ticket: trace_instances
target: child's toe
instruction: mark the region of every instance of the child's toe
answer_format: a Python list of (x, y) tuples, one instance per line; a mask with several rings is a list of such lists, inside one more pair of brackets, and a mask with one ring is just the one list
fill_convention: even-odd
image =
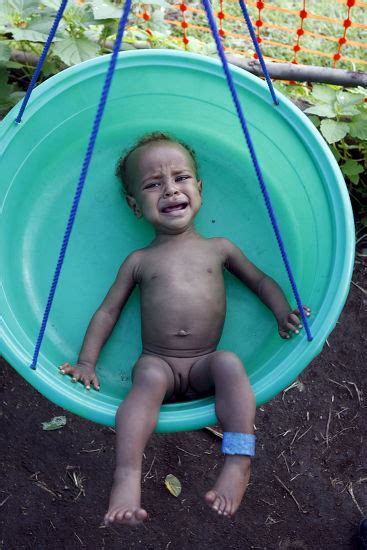
[(213, 510), (216, 510), (214, 511), (219, 512), (221, 504), (221, 498), (218, 496), (217, 495), (212, 506)]
[(211, 490), (206, 493), (205, 498), (206, 502), (210, 505), (214, 505), (213, 504), (217, 496), (214, 490)]
[(230, 500), (228, 499), (226, 499), (226, 504), (223, 513), (224, 515), (229, 516), (231, 515), (232, 504)]
[(104, 522), (106, 526), (111, 525), (109, 524), (113, 523), (114, 519), (114, 515), (110, 514), (106, 514), (104, 518)]
[(226, 498), (222, 495), (220, 498), (220, 505), (218, 511), (218, 512), (221, 516), (224, 512), (226, 507)]
[(137, 520), (142, 521), (146, 519), (148, 515), (145, 509), (140, 508), (135, 512), (135, 516)]

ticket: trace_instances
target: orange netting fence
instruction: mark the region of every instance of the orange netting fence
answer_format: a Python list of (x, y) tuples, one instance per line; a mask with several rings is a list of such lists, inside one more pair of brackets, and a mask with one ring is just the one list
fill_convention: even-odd
[[(355, 0), (281, 0), (270, 2), (248, 0), (246, 4), (250, 13), (255, 30), (265, 58), (272, 61), (299, 63), (365, 70), (367, 63), (367, 2)], [(256, 58), (255, 52), (237, 0), (216, 0), (211, 3), (217, 19), (218, 27), (226, 52)], [(164, 21), (171, 29), (170, 38), (190, 50), (190, 42), (201, 40), (208, 41), (210, 30), (207, 23), (205, 13), (199, 2), (186, 2), (182, 0), (180, 4), (172, 5), (165, 15)], [(146, 33), (154, 33), (154, 25), (150, 23), (152, 6), (145, 5), (139, 15), (145, 22)]]

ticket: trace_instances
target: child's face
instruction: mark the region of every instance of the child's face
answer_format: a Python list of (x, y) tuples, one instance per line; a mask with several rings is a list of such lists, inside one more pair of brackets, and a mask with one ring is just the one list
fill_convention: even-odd
[(185, 148), (178, 144), (170, 142), (160, 141), (142, 146), (133, 152), (128, 159), (127, 170), (131, 192), (126, 199), (137, 217), (143, 217), (153, 224), (157, 231), (168, 233), (181, 233), (190, 226), (201, 205), (201, 181), (197, 180), (194, 162)]

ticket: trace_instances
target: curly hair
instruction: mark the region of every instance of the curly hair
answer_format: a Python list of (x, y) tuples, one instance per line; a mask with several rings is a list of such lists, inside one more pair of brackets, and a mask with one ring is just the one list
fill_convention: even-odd
[(129, 157), (134, 151), (143, 146), (149, 144), (163, 141), (181, 145), (189, 154), (193, 161), (196, 175), (198, 177), (198, 165), (195, 153), (193, 149), (183, 142), (172, 137), (167, 134), (160, 132), (153, 132), (144, 135), (124, 154), (118, 160), (115, 173), (118, 178), (122, 183), (125, 194), (130, 194), (131, 192), (129, 185), (127, 174), (127, 162)]

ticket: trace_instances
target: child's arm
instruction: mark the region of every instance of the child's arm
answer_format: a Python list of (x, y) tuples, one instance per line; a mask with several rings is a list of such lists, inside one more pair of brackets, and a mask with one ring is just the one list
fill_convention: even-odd
[[(301, 327), (300, 320), (300, 313), (296, 310), (292, 310), (281, 289), (274, 280), (259, 269), (243, 254), (239, 248), (229, 241), (222, 239), (226, 259), (225, 266), (228, 270), (251, 289), (273, 313), (278, 323), (278, 330), (281, 337), (286, 339), (290, 338), (289, 332), (298, 333)], [(310, 315), (310, 309), (304, 305), (305, 314)]]
[(79, 380), (83, 383), (88, 390), (92, 383), (95, 389), (99, 389), (99, 382), (95, 372), (97, 362), (100, 351), (106, 341), (110, 335), (118, 319), (121, 312), (138, 280), (138, 271), (140, 256), (140, 251), (132, 253), (128, 256), (122, 265), (113, 284), (102, 303), (92, 318), (87, 329), (77, 363), (75, 366), (66, 363), (59, 367), (61, 374), (70, 374), (75, 382)]

